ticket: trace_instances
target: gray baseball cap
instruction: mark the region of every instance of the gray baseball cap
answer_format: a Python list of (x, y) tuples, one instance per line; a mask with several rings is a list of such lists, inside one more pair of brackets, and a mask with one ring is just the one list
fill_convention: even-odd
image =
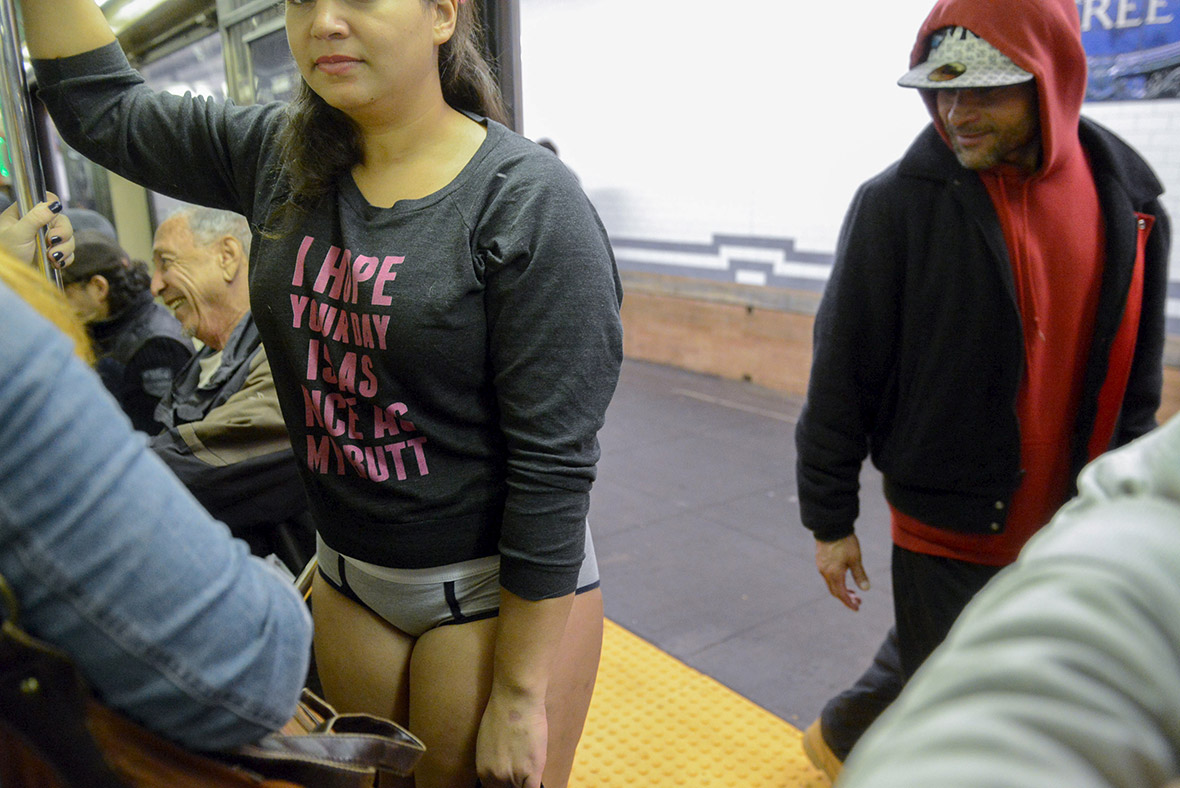
[(914, 67), (897, 81), (900, 86), (925, 89), (951, 89), (996, 87), (1020, 84), (1034, 79), (1034, 75), (1016, 66), (1010, 59), (981, 37), (963, 27), (947, 27), (932, 33), (929, 54), (924, 62)]

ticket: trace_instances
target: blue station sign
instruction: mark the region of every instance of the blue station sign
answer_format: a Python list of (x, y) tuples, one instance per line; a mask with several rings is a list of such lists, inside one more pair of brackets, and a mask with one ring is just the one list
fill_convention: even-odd
[(1180, 98), (1180, 0), (1076, 0), (1081, 23), (1083, 44), (1087, 54), (1089, 68), (1088, 101)]

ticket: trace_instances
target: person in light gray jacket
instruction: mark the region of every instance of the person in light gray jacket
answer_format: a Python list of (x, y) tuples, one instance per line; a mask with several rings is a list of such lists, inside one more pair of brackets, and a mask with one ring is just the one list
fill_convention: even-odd
[(1079, 477), (1079, 494), (1022, 551), (1016, 563), (998, 575), (971, 602), (945, 641), (913, 678), (899, 699), (859, 742), (837, 784), (842, 788), (943, 786), (1117, 788), (1164, 785), (1180, 778), (1180, 553), (1180, 415), (1155, 431), (1092, 462)]

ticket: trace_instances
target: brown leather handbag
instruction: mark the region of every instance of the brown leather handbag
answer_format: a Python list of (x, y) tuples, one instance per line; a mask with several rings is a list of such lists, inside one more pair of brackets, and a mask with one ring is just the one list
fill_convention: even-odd
[(295, 716), (282, 730), (232, 752), (193, 753), (158, 736), (94, 699), (69, 655), (33, 637), (19, 627), (16, 596), (0, 576), (0, 766), (0, 784), (5, 788), (368, 788), (375, 785), (380, 772), (408, 776), (425, 750), (421, 741), (391, 721), (364, 714), (339, 715), (325, 702), (306, 689)]

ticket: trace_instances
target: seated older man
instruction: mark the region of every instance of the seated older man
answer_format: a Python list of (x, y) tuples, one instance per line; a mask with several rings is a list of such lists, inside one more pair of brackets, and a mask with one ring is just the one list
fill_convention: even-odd
[(314, 553), (314, 535), (306, 509), (306, 497), (280, 410), (266, 354), (249, 308), (248, 263), (251, 235), (247, 221), (236, 213), (193, 207), (179, 210), (160, 225), (154, 239), (152, 292), (172, 310), (186, 332), (204, 345), (178, 375), (155, 413), (165, 428), (150, 444), (210, 512), (230, 526), (234, 535), (246, 541), (257, 555), (277, 554), (294, 572)]

